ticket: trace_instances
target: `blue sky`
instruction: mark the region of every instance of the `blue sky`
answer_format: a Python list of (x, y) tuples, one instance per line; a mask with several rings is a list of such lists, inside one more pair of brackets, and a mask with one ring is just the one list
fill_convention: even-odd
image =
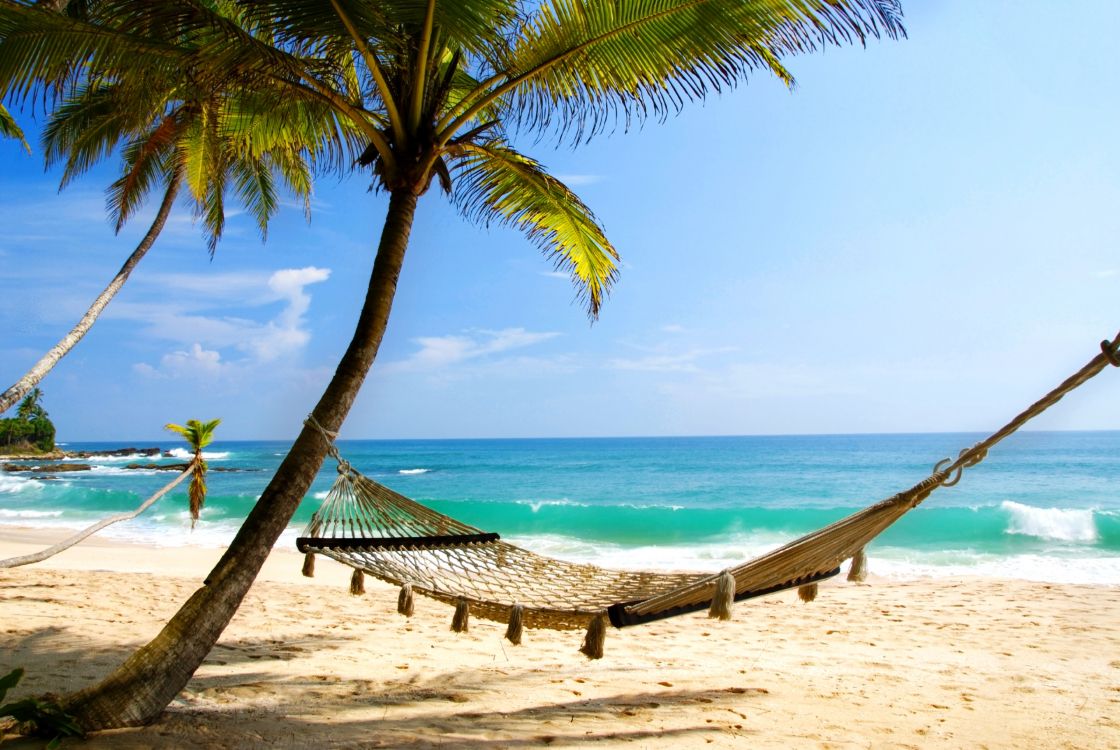
[[(423, 198), (382, 353), (343, 431), (350, 438), (748, 434), (947, 431), (994, 429), (1093, 355), (1096, 342), (1120, 329), (1120, 145), (1120, 70), (1112, 56), (1120, 3), (913, 1), (904, 3), (910, 38), (789, 59), (799, 85), (793, 92), (764, 77), (689, 107), (669, 121), (601, 137), (577, 149), (545, 142), (520, 144), (581, 193), (623, 255), (622, 276), (596, 324), (590, 326), (569, 285), (518, 232), (468, 224), (434, 191)], [(234, 215), (213, 262), (185, 204), (91, 333), (41, 385), (62, 441), (159, 439), (164, 422), (221, 417), (225, 439), (289, 438), (314, 404), (352, 332), (385, 208), (385, 197), (367, 193), (368, 177), (320, 177), (310, 226), (294, 203), (280, 212), (264, 245), (246, 215)], [(0, 142), (0, 378), (7, 386), (70, 327), (136, 244), (155, 207), (115, 237), (105, 216), (103, 194), (117, 166), (111, 162), (58, 194), (58, 177), (13, 142)], [(1120, 376), (1107, 371), (1036, 425), (1048, 429), (1120, 429)]]

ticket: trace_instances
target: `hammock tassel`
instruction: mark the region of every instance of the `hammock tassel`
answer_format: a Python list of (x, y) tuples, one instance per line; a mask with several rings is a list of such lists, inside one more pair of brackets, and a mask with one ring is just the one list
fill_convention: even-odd
[(451, 626), (451, 630), (457, 633), (467, 632), (469, 629), (469, 603), (465, 598), (460, 597), (457, 602)]
[(522, 640), (523, 630), (523, 607), (519, 604), (514, 604), (510, 610), (508, 623), (505, 638), (515, 645), (520, 645)]
[(302, 570), (302, 575), (305, 577), (313, 578), (315, 570), (315, 553), (311, 552), (307, 552), (305, 555)]
[(414, 597), (411, 583), (404, 583), (401, 588), (399, 593), (397, 607), (397, 612), (406, 617), (411, 617), (414, 613)]
[(602, 659), (604, 652), (607, 619), (602, 612), (595, 616), (588, 625), (580, 651), (590, 659)]
[(867, 563), (866, 554), (862, 547), (851, 557), (851, 565), (847, 577), (847, 581), (861, 583), (865, 581), (867, 576), (866, 563)]
[(803, 585), (798, 588), (798, 595), (802, 602), (807, 603), (814, 601), (818, 593), (818, 583), (812, 583)]
[(731, 619), (731, 611), (736, 591), (736, 580), (729, 570), (724, 570), (717, 580), (716, 587), (707, 617), (725, 621)]
[(364, 572), (359, 569), (355, 569), (352, 575), (350, 583), (350, 594), (356, 596), (365, 595), (364, 576)]

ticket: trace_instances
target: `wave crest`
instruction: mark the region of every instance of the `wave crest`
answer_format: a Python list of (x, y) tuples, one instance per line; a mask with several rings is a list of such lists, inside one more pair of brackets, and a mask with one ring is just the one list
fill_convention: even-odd
[[(192, 459), (194, 454), (189, 450), (182, 448), (173, 448), (166, 451), (166, 455), (183, 460), (188, 460)], [(203, 459), (208, 461), (213, 460), (222, 460), (228, 458), (231, 453), (227, 451), (223, 452), (209, 452), (203, 451)]]
[(24, 510), (15, 510), (0, 508), (0, 518), (25, 518), (29, 519), (36, 518), (53, 518), (61, 516), (64, 511), (46, 511)]
[(27, 491), (37, 491), (42, 489), (42, 483), (37, 480), (0, 473), (0, 494), (15, 494)]
[(1098, 533), (1093, 510), (1088, 509), (1039, 508), (1005, 500), (1001, 505), (1002, 509), (1010, 514), (1010, 520), (1006, 533), (1030, 536), (1042, 539), (1058, 541), (1088, 543), (1098, 541)]

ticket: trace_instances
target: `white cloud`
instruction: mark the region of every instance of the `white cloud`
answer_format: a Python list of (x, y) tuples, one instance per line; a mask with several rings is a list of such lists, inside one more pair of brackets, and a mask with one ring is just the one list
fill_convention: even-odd
[(571, 274), (561, 271), (543, 271), (538, 273), (545, 277), (561, 279), (566, 281), (571, 279)]
[[(206, 289), (212, 299), (200, 301), (201, 306), (213, 307), (224, 297), (227, 303), (258, 307), (278, 301), (286, 303), (271, 320), (262, 322), (242, 317), (193, 315), (181, 302), (177, 310), (165, 304), (134, 304), (117, 308), (116, 317), (145, 321), (143, 333), (152, 337), (176, 342), (188, 346), (187, 351), (175, 350), (163, 356), (158, 367), (142, 363), (133, 368), (142, 374), (172, 377), (215, 377), (248, 370), (297, 353), (310, 342), (311, 334), (307, 328), (305, 316), (311, 304), (311, 297), (306, 291), (307, 286), (325, 281), (330, 277), (330, 269), (307, 267), (296, 269), (282, 269), (265, 278), (262, 274), (226, 274)], [(206, 277), (179, 275), (166, 280), (176, 289), (192, 291), (201, 286)], [(243, 353), (239, 359), (223, 360), (221, 348), (231, 348)]]
[(389, 363), (383, 368), (383, 372), (420, 371), (438, 371), (464, 362), (531, 346), (556, 337), (558, 332), (531, 332), (521, 328), (508, 328), (499, 331), (477, 330), (458, 335), (423, 337), (414, 340), (421, 347), (407, 359)]
[(209, 380), (221, 374), (231, 366), (221, 361), (221, 354), (217, 351), (204, 349), (197, 342), (185, 351), (179, 350), (163, 355), (157, 368), (145, 363), (138, 363), (133, 366), (134, 371), (146, 377), (157, 378), (186, 378), (204, 380)]
[(1094, 275), (1097, 278), (1110, 278), (1116, 276), (1120, 271), (1120, 270), (1116, 269), (1104, 269), (1096, 272)]
[(686, 332), (686, 328), (684, 326), (677, 324), (670, 324), (662, 326), (661, 331), (668, 333), (681, 333)]

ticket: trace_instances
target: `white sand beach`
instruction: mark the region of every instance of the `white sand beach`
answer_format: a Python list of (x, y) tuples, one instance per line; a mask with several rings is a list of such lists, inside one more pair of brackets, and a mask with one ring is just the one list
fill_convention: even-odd
[[(321, 558), (315, 579), (300, 577), (301, 555), (277, 549), (211, 656), (157, 724), (93, 736), (81, 747), (579, 747), (590, 743), (641, 747), (868, 748), (1116, 748), (1120, 741), (1120, 587), (1062, 585), (987, 579), (876, 580), (860, 585), (839, 581), (825, 583), (816, 602), (803, 605), (792, 591), (737, 605), (731, 623), (692, 615), (608, 634), (605, 658), (591, 662), (577, 652), (581, 633), (531, 630), (519, 647), (502, 640), (504, 627), (475, 618), (468, 634), (449, 633), (451, 607), (420, 598), (411, 620), (395, 614), (396, 589), (368, 579), (366, 596), (348, 595), (349, 569)], [(39, 565), (0, 571), (0, 671), (22, 665), (28, 676), (9, 699), (47, 691), (61, 693), (93, 683), (152, 635), (198, 584), (221, 553), (218, 549), (144, 547), (95, 539)], [(27, 553), (58, 538), (53, 532), (7, 528), (0, 532), (0, 557)], [(43, 741), (6, 739), (14, 747), (40, 747)]]

